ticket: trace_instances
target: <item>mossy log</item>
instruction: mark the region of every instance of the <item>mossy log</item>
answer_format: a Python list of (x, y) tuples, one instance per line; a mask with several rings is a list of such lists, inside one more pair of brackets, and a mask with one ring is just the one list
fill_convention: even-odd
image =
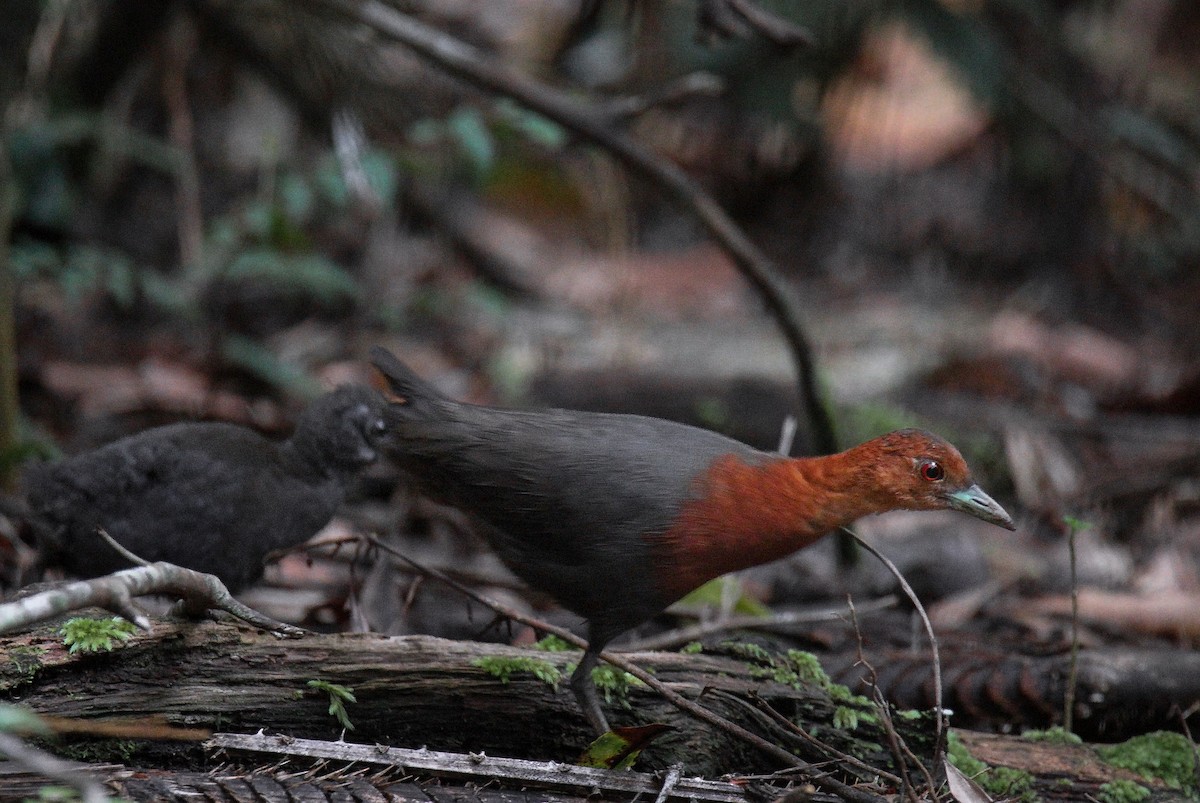
[[(190, 623), (167, 620), (105, 653), (69, 654), (57, 629), (47, 626), (0, 640), (0, 690), (9, 702), (21, 702), (40, 714), (99, 724), (112, 720), (137, 720), (216, 731), (277, 733), (301, 738), (337, 739), (343, 728), (330, 712), (330, 695), (307, 684), (314, 679), (351, 688), (358, 702), (345, 704), (353, 729), (349, 741), (535, 759), (574, 760), (592, 737), (564, 681), (556, 686), (504, 659), (544, 662), (565, 676), (579, 652), (556, 653), (426, 637), (391, 637), (361, 634), (314, 634), (286, 640), (244, 626), (221, 622)], [(868, 712), (856, 718), (851, 704), (835, 702), (822, 687), (780, 681), (781, 673), (739, 658), (704, 654), (642, 653), (628, 656), (676, 690), (811, 761), (828, 761), (832, 756), (787, 734), (760, 711), (767, 704), (837, 750), (881, 767), (890, 762), (881, 731)], [(682, 765), (687, 773), (704, 776), (777, 769), (777, 764), (750, 746), (678, 711), (649, 689), (630, 686), (606, 705), (615, 726), (665, 722), (673, 727), (643, 758), (654, 766)], [(931, 736), (928, 720), (897, 719), (896, 729), (920, 753), (927, 749)], [(118, 752), (106, 755), (94, 737), (88, 741), (93, 759), (129, 761), (131, 739), (121, 738)], [(505, 683), (478, 665), (481, 658), (517, 669)], [(167, 750), (154, 746), (155, 762), (169, 761), (172, 751), (191, 765), (197, 757), (186, 748)]]

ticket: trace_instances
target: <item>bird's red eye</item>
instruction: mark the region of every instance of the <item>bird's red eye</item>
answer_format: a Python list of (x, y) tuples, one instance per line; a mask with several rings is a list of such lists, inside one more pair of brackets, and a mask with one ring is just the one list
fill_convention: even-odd
[(919, 471), (922, 478), (928, 481), (934, 482), (944, 480), (945, 473), (943, 468), (937, 461), (927, 460), (920, 463)]

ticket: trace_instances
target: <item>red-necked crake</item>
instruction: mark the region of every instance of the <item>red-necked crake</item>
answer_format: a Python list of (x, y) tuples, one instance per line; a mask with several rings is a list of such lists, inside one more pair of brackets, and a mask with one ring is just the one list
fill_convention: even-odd
[(570, 684), (589, 722), (602, 734), (608, 727), (590, 674), (604, 645), (715, 576), (778, 559), (863, 516), (898, 509), (954, 509), (1012, 530), (1012, 519), (974, 481), (959, 451), (936, 435), (914, 429), (893, 432), (832, 456), (793, 459), (766, 453), (710, 431), (655, 418), (554, 409), (523, 411), (467, 404), (447, 398), (386, 350), (376, 347), (371, 360), (390, 386), (389, 404), (384, 409), (383, 451), (428, 492), (471, 513), (488, 542), (519, 577), (589, 621), (589, 643)]

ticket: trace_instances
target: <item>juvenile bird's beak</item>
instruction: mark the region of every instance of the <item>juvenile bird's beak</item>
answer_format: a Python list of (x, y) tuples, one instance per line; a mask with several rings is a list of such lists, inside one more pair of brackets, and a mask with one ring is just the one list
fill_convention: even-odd
[(987, 522), (1003, 527), (1009, 530), (1015, 530), (1015, 525), (1007, 512), (977, 485), (972, 485), (965, 489), (949, 493), (945, 496), (948, 506), (953, 509), (963, 512)]

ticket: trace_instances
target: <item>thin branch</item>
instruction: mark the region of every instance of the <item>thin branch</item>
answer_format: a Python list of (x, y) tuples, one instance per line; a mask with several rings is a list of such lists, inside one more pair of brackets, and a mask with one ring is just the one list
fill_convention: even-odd
[(177, 179), (176, 200), (178, 206), (177, 227), (181, 265), (196, 266), (203, 257), (203, 233), (204, 225), (200, 183), (195, 150), (194, 124), (187, 88), (187, 68), (196, 50), (196, 32), (191, 17), (177, 13), (166, 38), (167, 53), (162, 78), (163, 101), (167, 111), (169, 140), (182, 153), (182, 169)]
[(857, 545), (866, 550), (883, 563), (896, 578), (904, 593), (912, 602), (922, 622), (930, 643), (932, 668), (933, 673), (936, 734), (934, 754), (934, 766), (938, 766), (945, 751), (947, 726), (943, 701), (943, 692), (940, 654), (937, 640), (931, 623), (924, 607), (908, 582), (894, 563), (873, 546), (847, 527), (842, 527), (841, 531), (847, 534)]
[(834, 425), (817, 386), (814, 357), (790, 290), (774, 265), (711, 196), (676, 165), (661, 158), (623, 132), (611, 126), (602, 104), (588, 104), (520, 73), (462, 41), (375, 0), (310, 0), (340, 13), (385, 37), (402, 44), (447, 72), (488, 91), (511, 98), (563, 126), (571, 132), (602, 147), (684, 207), (692, 211), (760, 296), (779, 326), (793, 356), (800, 395), (819, 452), (832, 453), (838, 450)]
[(133, 597), (151, 594), (163, 594), (181, 597), (182, 613), (196, 615), (208, 610), (221, 610), (252, 625), (281, 637), (296, 637), (306, 633), (302, 629), (273, 620), (236, 601), (217, 577), (163, 562), (157, 562), (146, 566), (123, 570), (103, 577), (70, 583), (33, 594), (0, 605), (0, 633), (4, 633), (70, 612), (90, 607), (99, 607), (118, 614), (144, 630), (150, 630), (150, 620), (132, 604)]
[[(733, 616), (721, 620), (677, 628), (655, 635), (622, 644), (623, 649), (629, 651), (652, 651), (672, 648), (715, 635), (738, 630), (785, 631), (797, 625), (841, 620), (847, 612), (846, 607), (824, 607), (820, 609), (776, 613), (765, 616)], [(895, 606), (897, 599), (893, 594), (858, 605), (859, 610), (866, 611), (884, 610)]]
[(626, 120), (641, 115), (653, 108), (665, 107), (678, 104), (685, 100), (701, 97), (717, 97), (725, 91), (725, 83), (721, 78), (711, 73), (696, 71), (651, 88), (642, 94), (614, 98), (601, 102), (604, 114), (614, 121)]
[(813, 36), (808, 30), (772, 12), (768, 11), (750, 0), (702, 0), (699, 11), (702, 25), (716, 29), (718, 33), (728, 37), (736, 34), (734, 21), (782, 48), (811, 47), (814, 43)]
[(818, 739), (798, 724), (785, 716), (758, 695), (752, 695), (755, 704), (775, 722), (804, 743), (848, 765), (882, 779), (898, 787), (904, 783), (900, 777), (870, 765), (855, 756), (845, 753)]
[(1068, 522), (1068, 541), (1071, 600), (1071, 640), (1070, 657), (1067, 681), (1064, 697), (1064, 730), (1068, 733), (1073, 732), (1074, 716), (1078, 669), (1078, 658), (1080, 647), (1079, 624), (1079, 590), (1077, 572), (1077, 562), (1076, 539), (1077, 527)]
[[(681, 710), (743, 741), (787, 766), (814, 771), (811, 765), (781, 747), (770, 742), (712, 711), (687, 699), (641, 668), (610, 652), (602, 652), (599, 657), (606, 662), (631, 675)], [(518, 612), (470, 589), (443, 573), (430, 569), (373, 535), (365, 535), (365, 539), (376, 548), (393, 556), (419, 571), (445, 584), (503, 617), (557, 637), (580, 649), (586, 649), (587, 641), (569, 631)], [(881, 798), (840, 782), (832, 778), (824, 777), (819, 780), (829, 791), (852, 803), (880, 803)]]

